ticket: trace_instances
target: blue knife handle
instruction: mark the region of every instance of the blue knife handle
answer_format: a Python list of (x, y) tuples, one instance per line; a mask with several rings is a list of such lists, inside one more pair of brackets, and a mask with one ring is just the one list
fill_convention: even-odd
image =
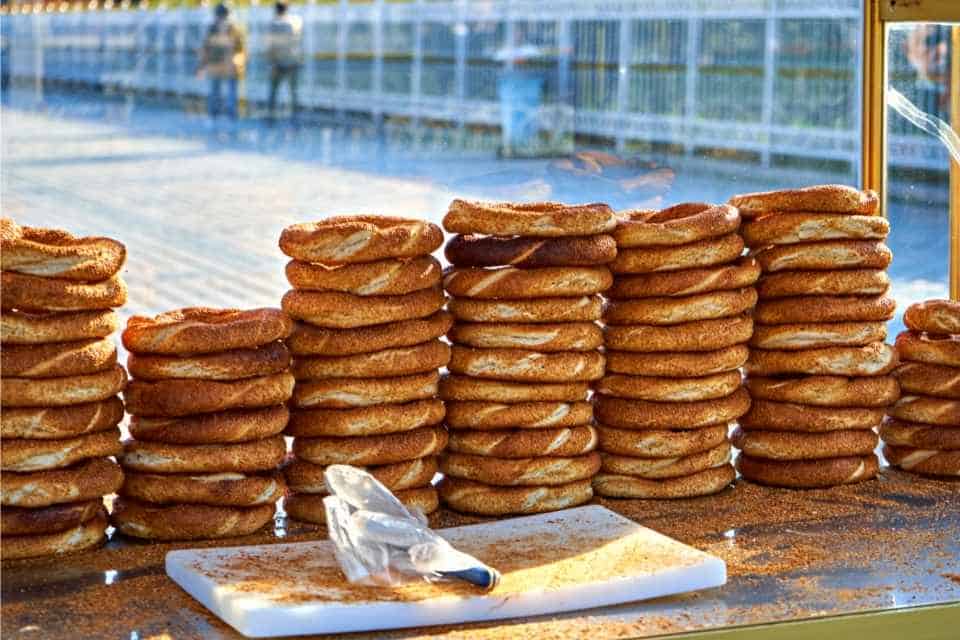
[(497, 570), (489, 567), (473, 567), (460, 571), (438, 572), (438, 574), (444, 577), (457, 579), (465, 581), (480, 587), (487, 591), (491, 590), (499, 584), (501, 575)]

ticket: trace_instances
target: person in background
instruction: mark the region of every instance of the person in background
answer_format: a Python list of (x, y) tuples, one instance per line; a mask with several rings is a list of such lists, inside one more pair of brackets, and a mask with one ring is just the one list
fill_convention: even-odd
[(917, 107), (927, 112), (945, 119), (949, 108), (950, 84), (950, 26), (935, 24), (919, 24), (912, 27), (904, 46), (906, 58), (917, 73), (914, 101)]
[[(230, 18), (230, 10), (225, 4), (221, 3), (215, 7), (213, 24), (209, 27), (201, 49), (199, 74), (206, 74), (210, 81), (210, 90), (208, 98), (208, 113), (213, 118), (224, 115), (232, 121), (237, 119), (238, 103), (237, 91), (239, 79), (243, 77), (246, 62), (245, 35), (241, 27)], [(223, 94), (226, 90), (225, 100)]]
[(275, 115), (277, 94), (280, 86), (284, 81), (288, 83), (290, 90), (292, 118), (296, 116), (298, 108), (297, 88), (299, 71), (302, 64), (302, 18), (288, 14), (288, 6), (286, 2), (280, 1), (275, 3), (275, 15), (269, 27), (268, 38), (267, 55), (270, 66), (269, 117), (273, 119)]

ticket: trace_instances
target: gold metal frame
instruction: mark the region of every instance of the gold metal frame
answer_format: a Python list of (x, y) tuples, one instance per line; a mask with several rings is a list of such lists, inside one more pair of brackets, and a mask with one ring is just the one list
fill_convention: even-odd
[[(960, 22), (960, 0), (864, 0), (864, 46), (862, 130), (862, 180), (864, 188), (873, 189), (880, 193), (883, 210), (886, 210), (886, 166), (886, 119), (887, 37), (889, 24), (901, 22)], [(960, 300), (960, 166), (955, 162), (950, 163), (950, 214), (949, 218), (950, 248), (950, 298)], [(960, 24), (952, 28), (951, 91), (951, 126), (960, 133)]]

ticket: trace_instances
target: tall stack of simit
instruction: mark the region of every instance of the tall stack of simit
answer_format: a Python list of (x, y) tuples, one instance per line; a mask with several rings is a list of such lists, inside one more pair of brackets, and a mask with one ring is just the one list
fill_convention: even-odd
[(603, 376), (602, 334), (595, 322), (601, 317), (601, 294), (613, 281), (606, 266), (616, 255), (615, 241), (607, 234), (615, 225), (614, 213), (604, 204), (573, 206), (549, 203), (515, 205), (477, 203), (454, 200), (443, 222), (448, 231), (459, 233), (446, 247), (446, 256), (453, 266), (444, 278), (445, 290), (454, 296), (448, 307), (456, 321), (449, 334), (453, 347), (448, 376), (441, 382), (441, 394), (447, 404), (447, 425), (451, 431), (449, 452), (441, 458), (441, 499), (458, 511), (492, 515), (544, 512), (578, 505), (592, 498), (591, 479), (599, 468), (588, 383)]
[(7, 217), (0, 220), (2, 276), (2, 313), (0, 317), (2, 414), (0, 418), (0, 554), (5, 560), (85, 550), (104, 541), (107, 522), (102, 496), (115, 492), (122, 480), (122, 470), (108, 457), (120, 453), (118, 426), (125, 410), (117, 395), (126, 383), (126, 373), (117, 362), (116, 347), (110, 337), (119, 324), (113, 308), (125, 304), (128, 291), (118, 274), (126, 258), (124, 245), (103, 237), (77, 237), (60, 230), (21, 227)]
[(745, 245), (738, 232), (741, 217), (733, 206), (685, 203), (660, 211), (634, 211), (622, 215), (615, 233), (619, 253), (611, 268), (616, 275), (604, 315), (607, 374), (597, 386), (595, 405), (602, 455), (602, 472), (594, 479), (594, 491), (602, 496), (636, 498), (678, 498), (714, 494), (728, 486), (735, 479), (727, 427), (748, 410), (750, 402), (738, 369), (746, 362), (753, 323), (750, 315), (758, 297), (753, 286), (760, 274), (755, 260), (741, 257)]
[(293, 323), (281, 310), (264, 308), (251, 310), (188, 308), (149, 317), (133, 316), (121, 336), (129, 352), (128, 367), (132, 379), (124, 394), (131, 417), (129, 428), (133, 439), (126, 441), (120, 461), (126, 474), (110, 520), (125, 535), (154, 540), (223, 538), (250, 534), (271, 522), (284, 486), (279, 469), (287, 448), (281, 433), (290, 415), (285, 405), (293, 390), (289, 353), (281, 340), (289, 335)]
[(926, 475), (952, 477), (960, 476), (960, 301), (933, 300), (912, 305), (904, 313), (904, 322), (909, 330), (898, 335), (895, 345), (902, 364), (893, 372), (899, 381), (903, 395), (889, 411), (880, 429), (880, 435), (884, 443), (883, 454), (891, 464), (904, 470)]
[(885, 344), (886, 323), (894, 314), (895, 302), (885, 295), (890, 283), (885, 270), (893, 256), (884, 241), (890, 226), (878, 213), (877, 195), (834, 184), (794, 190), (741, 195), (730, 200), (747, 220), (742, 233), (763, 271), (757, 287), (760, 299), (755, 312), (755, 329), (746, 373), (753, 404), (733, 436), (734, 445), (742, 450), (736, 465), (744, 478), (764, 484), (799, 488), (829, 486), (861, 481), (874, 477), (878, 471), (876, 431), (887, 408), (900, 395), (898, 382), (890, 374), (898, 362), (893, 348)]
[(293, 372), (297, 381), (293, 399), (293, 411), (287, 434), (294, 437), (293, 452), (284, 469), (290, 492), (285, 501), (286, 512), (295, 519), (321, 524), (325, 521), (323, 498), (327, 491), (322, 476), (327, 464), (346, 464), (364, 467), (408, 505), (429, 514), (438, 508), (438, 496), (431, 482), (437, 471), (436, 455), (446, 446), (447, 434), (442, 425), (444, 406), (437, 397), (438, 371), (449, 359), (449, 346), (438, 339), (450, 328), (450, 317), (441, 309), (446, 301), (440, 285), (442, 274), (440, 263), (429, 255), (442, 245), (442, 232), (438, 226), (419, 220), (377, 216), (343, 216), (285, 228), (280, 239), (280, 249), (293, 259), (285, 270), (293, 289), (284, 296), (282, 305), (297, 321), (288, 345), (294, 356)]

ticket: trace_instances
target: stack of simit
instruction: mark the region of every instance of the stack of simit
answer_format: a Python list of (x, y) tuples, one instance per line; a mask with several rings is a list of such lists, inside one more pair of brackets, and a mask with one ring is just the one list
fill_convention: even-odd
[(877, 195), (834, 184), (795, 190), (749, 194), (730, 199), (750, 221), (743, 226), (743, 237), (762, 268), (750, 357), (745, 369), (753, 404), (732, 439), (741, 452), (736, 465), (743, 477), (764, 484), (789, 487), (821, 487), (857, 482), (874, 477), (878, 471), (876, 427), (880, 425), (887, 407), (899, 397), (898, 381), (890, 374), (898, 362), (894, 349), (884, 343), (887, 322), (894, 314), (895, 302), (885, 295), (890, 283), (885, 270), (893, 256), (884, 241), (890, 226), (878, 213)]
[(115, 492), (122, 480), (122, 471), (109, 457), (120, 453), (119, 425), (125, 410), (117, 395), (127, 382), (124, 370), (117, 362), (116, 348), (109, 336), (117, 329), (118, 319), (112, 308), (124, 305), (128, 292), (118, 274), (127, 256), (123, 244), (103, 237), (75, 237), (61, 230), (21, 227), (6, 217), (0, 221), (2, 276), (2, 316), (0, 320), (2, 343), (2, 415), (0, 419), (0, 504), (0, 552), (5, 560), (80, 551), (103, 542), (107, 521), (102, 496)]
[(441, 286), (442, 267), (430, 254), (442, 244), (441, 228), (423, 221), (380, 216), (339, 216), (319, 222), (289, 226), (281, 233), (280, 249), (294, 260), (287, 264), (286, 275), (293, 289), (284, 296), (282, 305), (297, 321), (288, 345), (294, 356), (293, 372), (296, 379), (291, 420), (286, 435), (294, 436), (293, 455), (283, 467), (290, 492), (285, 501), (286, 513), (298, 520), (316, 523), (325, 522), (323, 472), (328, 464), (346, 464), (364, 467), (408, 505), (429, 514), (438, 508), (438, 496), (431, 482), (437, 471), (436, 455), (447, 445), (443, 403), (437, 399), (438, 371), (449, 359), (449, 346), (438, 339), (450, 328), (450, 318), (442, 309), (445, 299)]
[(589, 382), (603, 376), (602, 334), (595, 322), (601, 317), (601, 294), (613, 281), (606, 266), (616, 255), (615, 241), (608, 233), (615, 226), (615, 214), (604, 204), (573, 206), (551, 203), (517, 204), (489, 204), (454, 200), (443, 222), (446, 229), (460, 234), (447, 243), (446, 256), (453, 266), (444, 277), (445, 290), (453, 296), (449, 308), (456, 322), (448, 335), (453, 345), (448, 375), (441, 383), (441, 394), (447, 404), (446, 422), (451, 432), (449, 450), (441, 459), (441, 498), (455, 510), (488, 515), (504, 515), (550, 511), (580, 504), (592, 498), (591, 479), (599, 468), (592, 409), (588, 400)]
[(758, 297), (754, 286), (760, 271), (754, 259), (741, 257), (745, 245), (739, 234), (740, 215), (734, 206), (686, 202), (660, 211), (632, 211), (622, 215), (615, 233), (618, 255), (610, 269), (616, 274), (604, 315), (607, 374), (597, 386), (595, 405), (602, 455), (602, 472), (593, 480), (596, 494), (611, 497), (644, 498), (678, 498), (714, 494), (728, 486), (735, 479), (727, 427), (747, 411), (751, 403), (738, 370), (748, 358), (748, 343), (754, 326), (750, 315)]

